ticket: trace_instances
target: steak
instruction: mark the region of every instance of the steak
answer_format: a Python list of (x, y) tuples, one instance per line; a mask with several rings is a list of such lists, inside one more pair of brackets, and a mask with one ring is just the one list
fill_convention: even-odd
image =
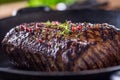
[(81, 23), (72, 23), (71, 21), (67, 21), (63, 23), (56, 21), (48, 22), (50, 21), (47, 22), (39, 22), (27, 23), (21, 24), (11, 29), (6, 35), (2, 42), (2, 47), (12, 64), (13, 64), (19, 67), (25, 67), (29, 69), (43, 71), (78, 71), (96, 69), (104, 68), (119, 65), (120, 63), (120, 30), (112, 25), (110, 25), (106, 23), (101, 24)]

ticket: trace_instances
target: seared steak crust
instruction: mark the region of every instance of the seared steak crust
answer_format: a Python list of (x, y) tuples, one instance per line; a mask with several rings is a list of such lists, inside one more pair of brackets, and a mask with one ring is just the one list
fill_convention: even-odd
[(73, 23), (69, 21), (68, 21), (64, 23), (60, 23), (56, 21), (52, 22), (40, 23), (29, 23), (22, 24), (11, 29), (6, 35), (2, 42), (3, 49), (4, 49), (11, 62), (17, 66), (27, 67), (27, 68), (36, 70), (45, 71), (77, 71), (93, 69), (98, 69), (118, 65), (120, 64), (120, 32), (118, 29), (111, 25), (104, 23), (105, 24), (100, 24), (80, 23)]

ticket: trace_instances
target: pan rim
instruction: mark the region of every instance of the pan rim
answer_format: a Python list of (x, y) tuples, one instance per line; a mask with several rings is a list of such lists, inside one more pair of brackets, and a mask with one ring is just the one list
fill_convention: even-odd
[(67, 72), (69, 71), (63, 72), (48, 72), (34, 71), (20, 70), (15, 69), (5, 68), (0, 67), (0, 72), (8, 73), (15, 74), (23, 75), (34, 76), (78, 76), (76, 75), (80, 76), (78, 75), (84, 75), (82, 76), (87, 75), (99, 74), (103, 73), (114, 72), (120, 70), (120, 65), (117, 66), (115, 66), (106, 68), (91, 70), (87, 70), (76, 72)]

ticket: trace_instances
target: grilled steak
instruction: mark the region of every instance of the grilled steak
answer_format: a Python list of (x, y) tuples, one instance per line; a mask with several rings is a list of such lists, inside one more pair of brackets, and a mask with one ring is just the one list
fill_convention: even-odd
[(120, 64), (120, 30), (111, 25), (105, 23), (101, 24), (81, 23), (73, 23), (70, 21), (66, 21), (65, 23), (61, 23), (56, 21), (51, 22), (47, 21), (49, 22), (45, 22), (27, 23), (22, 24), (11, 29), (6, 35), (2, 42), (2, 46), (5, 52), (11, 62), (15, 65), (21, 67), (26, 67), (30, 69), (38, 70), (43, 71), (77, 71), (95, 69), (105, 68), (108, 67), (118, 65)]

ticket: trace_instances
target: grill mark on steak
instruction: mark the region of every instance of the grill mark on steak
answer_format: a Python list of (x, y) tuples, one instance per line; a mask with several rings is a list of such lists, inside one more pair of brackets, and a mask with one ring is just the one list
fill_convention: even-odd
[[(102, 54), (105, 58), (104, 57), (105, 61), (106, 67), (112, 65), (110, 64), (111, 60), (109, 54), (109, 52), (106, 48), (106, 45), (103, 44), (98, 44), (100, 45), (95, 48), (97, 48), (99, 53), (100, 53), (100, 56)], [(106, 42), (104, 43), (106, 44)], [(106, 54), (107, 52), (108, 54)]]
[(96, 56), (98, 60), (98, 64), (99, 68), (101, 68), (106, 67), (103, 65), (105, 65), (103, 61), (102, 61), (100, 57), (96, 52), (93, 47), (91, 47), (92, 51), (92, 52), (95, 56), (95, 58)]
[(92, 49), (90, 46), (86, 52), (85, 50), (86, 54), (90, 57), (88, 58), (92, 58), (91, 59), (94, 63), (95, 64), (94, 67), (96, 66), (98, 69), (97, 60), (98, 62), (98, 58), (93, 54)]
[[(26, 62), (26, 67), (33, 69), (32, 68), (30, 65), (32, 65), (31, 61), (30, 60), (29, 50), (28, 53), (24, 51), (23, 51), (25, 46), (22, 46), (26, 44), (24, 44), (27, 39), (30, 40), (27, 38), (31, 35), (29, 35), (25, 37), (23, 37), (23, 35), (20, 36), (24, 38), (21, 38), (20, 46), (20, 50), (17, 52), (23, 55), (21, 56), (24, 57), (24, 60), (22, 60)], [(29, 45), (28, 44), (28, 46), (29, 46)], [(21, 51), (21, 52), (20, 53), (20, 51)]]
[(89, 65), (88, 64), (84, 59), (84, 57), (81, 57), (82, 61), (84, 62), (86, 67), (83, 68), (83, 70), (85, 70), (89, 69)]
[[(29, 44), (25, 42), (27, 42), (27, 39), (29, 43), (29, 38), (27, 36), (25, 39), (21, 39), (23, 40), (21, 44), (21, 50), (22, 48), (25, 52), (24, 53), (26, 54), (22, 55), (28, 57), (26, 58), (27, 62), (27, 64), (29, 64), (31, 65), (27, 67), (30, 67), (32, 70), (32, 68), (36, 68), (37, 70), (37, 66), (32, 54), (30, 53), (33, 52), (28, 49), (27, 49), (30, 45), (31, 47), (31, 44), (27, 45)], [(32, 43), (34, 43), (34, 40), (32, 40)]]
[(48, 67), (49, 65), (49, 70), (52, 71), (58, 71), (58, 67), (57, 69), (56, 64), (54, 58), (54, 57), (49, 55), (47, 61)]
[(106, 46), (109, 53), (109, 56), (110, 54), (112, 58), (113, 56), (112, 61), (113, 59), (116, 66), (117, 62), (116, 55), (116, 51), (113, 47), (115, 46), (111, 45), (111, 41), (109, 41), (107, 42), (109, 43), (104, 45)]
[[(113, 58), (111, 59), (113, 61), (113, 63), (111, 62), (111, 64), (116, 65), (117, 63), (116, 63), (117, 61), (116, 61), (115, 55), (114, 55), (116, 53), (115, 50), (112, 48), (112, 46), (110, 45), (110, 43), (108, 45), (107, 44), (106, 45), (108, 47), (107, 49), (109, 53), (110, 56), (109, 58)], [(109, 46), (109, 47), (108, 46)]]
[[(37, 60), (36, 54), (33, 55), (33, 54), (29, 52), (30, 56), (31, 56), (31, 60), (33, 65), (36, 70), (41, 70), (42, 72), (42, 69), (39, 65), (38, 61)], [(39, 67), (40, 67), (40, 68), (39, 69)]]
[[(18, 48), (15, 48), (15, 52), (16, 56), (20, 56), (16, 58), (20, 61), (17, 63), (21, 63), (21, 65), (24, 66), (24, 60), (25, 62), (24, 57), (25, 56), (21, 54), (23, 53), (20, 53)], [(21, 61), (22, 61), (23, 62), (21, 62)]]
[(114, 42), (115, 46), (113, 46), (117, 49), (116, 52), (117, 57), (116, 55), (118, 63), (119, 65), (120, 63), (120, 58), (119, 57), (120, 55), (118, 51), (119, 51), (119, 48), (116, 46), (119, 46), (116, 40), (114, 40)]
[(34, 60), (36, 61), (37, 69), (38, 71), (41, 67), (41, 71), (45, 71), (44, 67), (41, 61), (38, 56), (40, 54), (38, 54), (33, 55), (32, 53)]
[[(104, 55), (105, 58), (104, 61), (105, 61), (104, 64), (105, 62), (105, 67), (111, 66), (111, 62), (110, 64), (111, 59), (110, 61), (108, 57), (110, 56), (105, 55), (107, 53), (103, 52), (105, 51), (99, 50), (100, 54)], [(109, 55), (109, 54), (108, 53), (108, 55)]]
[(29, 59), (29, 63), (31, 63), (30, 68), (33, 69), (35, 68), (36, 71), (37, 67), (35, 64), (37, 62), (33, 62), (35, 61), (33, 58), (33, 56), (28, 50), (27, 55), (27, 56), (31, 57)]
[[(64, 47), (59, 49), (56, 54), (56, 60), (55, 63), (57, 68), (58, 66), (58, 70), (61, 71), (65, 71), (65, 67), (64, 69), (65, 66), (63, 61), (64, 61), (62, 56), (65, 50), (66, 51), (68, 47), (67, 45), (65, 46)], [(70, 47), (70, 46), (69, 45), (69, 47)]]
[(94, 64), (92, 66), (93, 69), (97, 69), (98, 67), (97, 62), (95, 62), (93, 57), (87, 53), (89, 57), (93, 62)]
[[(88, 55), (84, 56), (83, 56), (85, 61), (87, 64), (88, 66), (89, 64), (88, 69), (93, 69), (93, 65), (92, 67), (93, 63), (93, 61), (91, 59)], [(86, 52), (86, 54), (87, 54), (87, 53)]]
[[(101, 68), (101, 65), (104, 64), (100, 61), (98, 60), (100, 60), (96, 55), (95, 53), (91, 53), (91, 57), (93, 58), (93, 61), (95, 61), (97, 65), (97, 68)], [(91, 50), (91, 52), (92, 52), (92, 51)]]
[[(100, 58), (104, 65), (104, 67), (107, 67), (109, 64), (108, 60), (105, 55), (105, 53), (108, 51), (104, 50), (103, 52), (102, 47), (101, 49), (99, 48), (100, 46), (97, 45), (95, 49), (97, 50), (95, 50), (97, 54)], [(102, 45), (101, 43), (100, 45)]]
[(42, 71), (46, 71), (46, 67), (44, 63), (43, 55), (39, 52), (38, 54), (37, 52), (36, 58), (37, 56), (40, 62), (41, 62), (40, 65), (42, 67)]
[[(86, 64), (82, 59), (81, 57), (78, 61), (79, 61), (81, 62), (77, 62), (74, 70), (76, 71), (80, 70), (87, 70), (87, 68)], [(79, 70), (77, 70), (77, 69), (78, 69)]]
[[(26, 59), (20, 48), (21, 44), (22, 44), (22, 40), (21, 40), (20, 44), (18, 40), (16, 40), (16, 44), (19, 46), (17, 47), (16, 45), (15, 50), (15, 54), (16, 52), (17, 56), (20, 56), (18, 57), (21, 62), (22, 60), (21, 64), (22, 66), (21, 67), (25, 65), (26, 65)], [(19, 38), (23, 35), (21, 35), (17, 38)], [(17, 34), (18, 34), (18, 33), (17, 32)], [(17, 35), (16, 34), (16, 36), (17, 36)], [(27, 37), (28, 37), (28, 36), (27, 35)], [(18, 45), (18, 43), (19, 43), (19, 44)], [(18, 63), (19, 63), (19, 62), (18, 61)]]

